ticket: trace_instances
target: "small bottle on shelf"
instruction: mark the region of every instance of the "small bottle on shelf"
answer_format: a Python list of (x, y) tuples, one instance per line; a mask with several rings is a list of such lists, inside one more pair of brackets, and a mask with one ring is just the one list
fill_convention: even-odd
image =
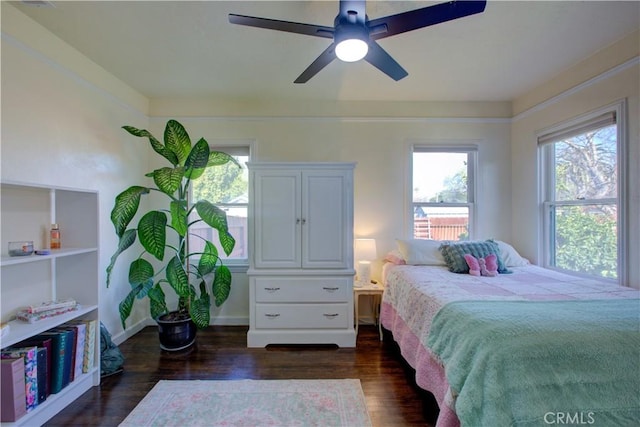
[(51, 225), (50, 236), (50, 249), (60, 249), (61, 247), (61, 243), (60, 232), (58, 224), (53, 224)]

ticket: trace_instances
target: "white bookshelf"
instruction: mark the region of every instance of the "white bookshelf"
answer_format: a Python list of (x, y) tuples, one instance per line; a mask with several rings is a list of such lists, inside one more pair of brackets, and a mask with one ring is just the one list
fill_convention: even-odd
[[(45, 401), (14, 423), (2, 423), (2, 426), (31, 426), (43, 424), (86, 391), (100, 383), (100, 355), (98, 265), (98, 195), (95, 191), (47, 186), (15, 182), (2, 182), (0, 192), (1, 199), (0, 298), (2, 322), (9, 324), (9, 331), (0, 339), (0, 345), (3, 349), (35, 335), (75, 319), (96, 320), (96, 327), (94, 368), (73, 381), (58, 393), (49, 395)], [(33, 323), (12, 320), (20, 307), (73, 297), (80, 304), (77, 310)], [(51, 250), (49, 255), (36, 255), (13, 257), (8, 256), (8, 241), (33, 241), (35, 249), (47, 248), (49, 228), (52, 223), (60, 224), (62, 239), (62, 249)]]

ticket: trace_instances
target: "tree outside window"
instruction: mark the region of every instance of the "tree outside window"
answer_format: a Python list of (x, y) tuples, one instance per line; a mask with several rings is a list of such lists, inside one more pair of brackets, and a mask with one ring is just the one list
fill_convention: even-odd
[[(228, 261), (242, 263), (246, 263), (248, 259), (248, 225), (247, 221), (248, 205), (248, 171), (245, 163), (249, 161), (249, 146), (246, 147), (212, 147), (213, 150), (226, 152), (234, 157), (242, 167), (241, 169), (232, 163), (216, 168), (209, 168), (193, 187), (192, 197), (193, 201), (204, 199), (211, 201), (226, 212), (229, 230), (236, 240), (236, 244), (232, 253), (227, 257), (221, 249), (219, 255)], [(194, 230), (194, 235), (189, 242), (192, 251), (197, 251), (203, 243), (202, 237), (217, 243), (216, 230), (201, 223), (205, 226)]]
[(546, 199), (544, 204), (546, 221), (545, 231), (546, 263), (551, 267), (611, 279), (618, 278), (619, 215), (618, 210), (619, 167), (618, 162), (618, 130), (614, 114), (608, 113), (591, 119), (550, 136), (541, 138), (546, 175), (544, 179)]
[(467, 240), (471, 234), (471, 221), (474, 205), (474, 179), (475, 147), (446, 147), (414, 146), (412, 157), (412, 179), (413, 237), (419, 239), (450, 240)]

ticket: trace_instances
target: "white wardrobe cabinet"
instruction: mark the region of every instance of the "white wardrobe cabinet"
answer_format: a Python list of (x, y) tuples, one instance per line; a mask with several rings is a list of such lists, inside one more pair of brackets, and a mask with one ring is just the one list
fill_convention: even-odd
[(270, 344), (331, 343), (343, 346), (354, 346), (352, 281), (353, 277), (353, 163), (250, 163), (250, 270), (250, 328), (247, 341), (250, 347), (258, 347)]

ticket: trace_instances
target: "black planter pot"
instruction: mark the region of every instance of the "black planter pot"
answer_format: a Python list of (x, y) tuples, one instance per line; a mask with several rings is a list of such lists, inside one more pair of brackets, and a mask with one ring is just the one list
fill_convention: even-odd
[(169, 317), (171, 313), (157, 317), (157, 319), (160, 344), (161, 349), (168, 351), (178, 351), (186, 349), (193, 345), (195, 343), (197, 328), (196, 326), (190, 318), (185, 319), (173, 320)]

